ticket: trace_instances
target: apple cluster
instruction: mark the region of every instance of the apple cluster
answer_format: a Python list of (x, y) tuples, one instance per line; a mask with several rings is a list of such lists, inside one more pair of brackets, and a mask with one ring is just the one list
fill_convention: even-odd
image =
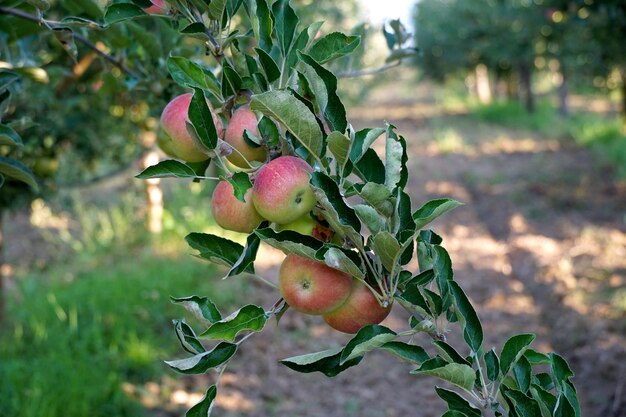
[[(228, 167), (233, 171), (243, 170), (251, 173), (252, 188), (247, 189), (242, 199), (237, 198), (233, 185), (226, 179), (220, 180), (213, 193), (211, 205), (213, 215), (217, 224), (224, 229), (244, 233), (252, 233), (264, 221), (270, 222), (277, 231), (289, 230), (312, 237), (324, 242), (343, 243), (318, 213), (317, 200), (309, 182), (313, 168), (304, 160), (294, 155), (278, 155), (271, 159), (267, 147), (250, 141), (248, 137), (259, 137), (257, 117), (247, 104), (234, 109), (226, 127), (217, 113), (212, 112), (212, 117), (218, 136), (225, 144)], [(326, 323), (336, 330), (348, 333), (355, 333), (362, 327), (369, 324), (378, 324), (390, 313), (391, 306), (382, 307), (367, 284), (322, 262), (290, 253), (281, 264), (279, 275), (279, 288), (282, 296), (289, 306), (302, 313), (322, 316)], [(164, 109), (161, 116), (161, 130), (158, 142), (162, 150), (169, 155), (187, 162), (200, 162), (210, 158), (196, 144), (188, 128), (189, 122), (188, 113), (193, 94), (187, 93), (174, 98)]]

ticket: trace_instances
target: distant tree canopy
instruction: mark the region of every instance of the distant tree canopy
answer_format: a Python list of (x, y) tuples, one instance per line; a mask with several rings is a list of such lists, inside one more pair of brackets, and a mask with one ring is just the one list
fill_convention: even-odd
[(416, 44), (420, 47), (423, 55), (418, 61), (426, 77), (441, 81), (450, 76), (466, 74), (482, 64), (496, 77), (518, 77), (523, 90), (532, 97), (530, 78), (534, 69), (548, 69), (561, 74), (564, 79), (587, 82), (595, 77), (601, 77), (604, 85), (612, 89), (620, 86), (614, 82), (615, 74), (623, 80), (626, 76), (626, 3), (621, 0), (474, 0), (470, 2), (462, 0), (421, 0), (415, 9)]

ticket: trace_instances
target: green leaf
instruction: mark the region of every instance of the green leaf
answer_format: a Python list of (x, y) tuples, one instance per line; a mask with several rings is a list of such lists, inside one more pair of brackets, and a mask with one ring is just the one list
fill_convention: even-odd
[(368, 128), (356, 132), (352, 146), (350, 152), (350, 160), (355, 164), (360, 161), (360, 160), (371, 147), (375, 140), (376, 140), (387, 130), (383, 128), (376, 128), (372, 129)]
[(2, 175), (0, 175), (0, 187), (1, 189), (4, 184), (5, 182), (5, 177)]
[(506, 375), (511, 368), (519, 359), (524, 353), (526, 349), (534, 340), (536, 336), (533, 334), (520, 334), (512, 337), (507, 340), (504, 345), (500, 357), (500, 368), (503, 375)]
[(354, 252), (332, 245), (327, 244), (318, 251), (316, 253), (316, 258), (324, 261), (325, 264), (330, 267), (341, 271), (351, 276), (361, 280), (365, 279), (365, 274), (362, 269), (358, 264), (345, 253), (345, 252), (354, 254), (353, 258), (358, 258), (358, 255)]
[(309, 51), (310, 56), (318, 62), (318, 63), (323, 64), (327, 62), (351, 53), (360, 45), (360, 36), (348, 36), (339, 32), (334, 32), (325, 36), (314, 43)]
[(264, 50), (260, 48), (255, 48), (259, 58), (259, 61), (262, 67), (266, 77), (268, 83), (272, 83), (280, 77), (280, 70), (278, 66), (271, 56)]
[(381, 261), (383, 265), (389, 272), (393, 271), (399, 256), (400, 256), (401, 246), (393, 235), (387, 231), (383, 231), (373, 237), (370, 241), (372, 248)]
[(239, 200), (245, 203), (246, 202), (245, 197), (246, 192), (252, 187), (252, 184), (249, 177), (247, 173), (243, 172), (238, 172), (226, 179), (233, 187), (234, 192), (234, 196)]
[(382, 29), (388, 48), (388, 49), (393, 50), (394, 47), (396, 43), (396, 38), (393, 32), (390, 32), (386, 30), (386, 25), (383, 25)]
[(456, 363), (447, 363), (442, 366), (442, 362), (446, 362), (438, 358), (432, 358), (422, 364), (420, 368), (411, 372), (414, 374), (426, 374), (449, 382), (467, 391), (472, 391), (476, 377), (475, 371), (470, 366)]
[(439, 199), (435, 200), (431, 200), (417, 210), (413, 215), (416, 225), (416, 229), (420, 229), (441, 215), (463, 204), (453, 199)]
[(224, 12), (226, 8), (226, 4), (228, 0), (211, 0), (208, 8), (209, 16), (214, 20), (221, 22)]
[[(231, 267), (236, 264), (244, 249), (242, 245), (219, 236), (208, 234), (194, 232), (186, 236), (185, 241), (194, 249), (199, 251), (198, 256), (216, 263)], [(244, 271), (253, 273), (253, 269), (250, 267)]]
[(175, 320), (174, 322), (176, 334), (183, 349), (192, 354), (198, 354), (202, 353), (206, 351), (203, 346), (197, 338), (192, 328), (183, 320)]
[(217, 393), (217, 389), (216, 385), (212, 385), (207, 391), (205, 395), (202, 400), (186, 412), (185, 417), (207, 417), (210, 415)]
[(200, 297), (195, 295), (181, 298), (170, 297), (173, 303), (182, 305), (187, 310), (193, 314), (198, 319), (212, 324), (221, 321), (222, 317), (218, 309), (213, 302), (206, 297)]
[(528, 360), (522, 355), (513, 367), (513, 373), (518, 386), (523, 393), (525, 393), (529, 390), (531, 382), (531, 378), (532, 370), (531, 366)]
[(427, 269), (415, 276), (410, 278), (411, 279), (404, 283), (407, 287), (410, 285), (424, 286), (429, 284), (435, 277), (435, 272), (431, 269)]
[(268, 318), (263, 308), (253, 305), (246, 305), (229, 316), (215, 323), (199, 336), (200, 338), (216, 340), (222, 340), (233, 341), (240, 332), (247, 331), (258, 332), (262, 330)]
[(451, 410), (449, 410), (440, 417), (468, 417), (467, 414), (463, 413), (459, 411)]
[(269, 53), (273, 47), (272, 36), (273, 28), (274, 24), (272, 16), (266, 0), (256, 0), (256, 24), (255, 26), (260, 48)]
[(461, 412), (470, 417), (481, 417), (482, 415), (479, 409), (474, 407), (466, 400), (458, 394), (454, 392), (440, 387), (436, 387), (435, 389), (438, 396), (444, 400), (447, 404), (450, 410), (455, 411)]
[(576, 417), (576, 411), (562, 392), (558, 397), (557, 401), (557, 405), (553, 413), (554, 417)]
[(104, 17), (104, 21), (107, 26), (111, 25), (118, 22), (142, 16), (147, 16), (147, 14), (139, 7), (133, 4), (127, 3), (116, 3), (108, 6), (105, 12)]
[(252, 96), (251, 103), (252, 110), (259, 111), (280, 123), (289, 131), (308, 152), (315, 156), (318, 160), (321, 155), (323, 147), (323, 140), (322, 133), (315, 117), (304, 104), (288, 91), (284, 90), (276, 90)]
[(343, 348), (340, 347), (319, 352), (292, 357), (281, 360), (280, 362), (295, 371), (302, 373), (320, 372), (329, 377), (333, 377), (351, 367), (359, 364), (363, 357), (357, 357), (342, 364), (339, 363)]
[(21, 138), (17, 132), (9, 126), (0, 124), (0, 146), (3, 145), (22, 147), (23, 143)]
[(237, 349), (237, 344), (222, 342), (210, 351), (204, 352), (184, 359), (169, 361), (165, 361), (166, 364), (178, 372), (185, 374), (201, 374), (226, 362), (234, 355)]
[(318, 63), (313, 58), (306, 54), (299, 52), (298, 55), (301, 60), (312, 67), (325, 84), (328, 97), (328, 105), (322, 110), (326, 119), (329, 123), (331, 130), (337, 131), (343, 134), (346, 130), (348, 125), (345, 107), (343, 105), (337, 93), (337, 78), (332, 72), (326, 69)]
[(555, 353), (551, 352), (549, 356), (551, 360), (551, 366), (552, 372), (558, 383), (564, 382), (568, 382), (570, 378), (571, 378), (575, 375), (567, 363), (564, 358)]
[(366, 182), (372, 182), (380, 184), (385, 184), (385, 167), (374, 149), (369, 148), (365, 153), (361, 159), (354, 165), (357, 175)]
[(473, 307), (465, 294), (459, 285), (454, 281), (449, 281), (448, 284), (456, 302), (457, 311), (463, 316), (465, 322), (464, 325), (464, 338), (470, 347), (475, 352), (479, 352), (482, 346), (483, 338), (483, 331), (478, 317)]
[(531, 365), (551, 364), (551, 360), (549, 356), (530, 348), (527, 348), (524, 353), (524, 357), (528, 360)]
[(398, 137), (396, 133), (394, 132), (395, 126), (388, 124), (387, 133), (385, 159), (385, 184), (390, 191), (392, 191), (397, 187), (402, 189), (406, 186), (408, 179), (408, 170), (406, 166), (408, 159), (406, 148), (406, 143), (403, 137)]
[(384, 344), (381, 348), (390, 352), (398, 357), (411, 363), (420, 364), (430, 359), (428, 353), (420, 346), (408, 344), (400, 341), (392, 341)]
[(278, 129), (276, 125), (271, 119), (266, 117), (262, 117), (259, 121), (257, 127), (262, 140), (262, 141), (266, 143), (269, 148), (274, 147), (279, 145), (280, 141), (280, 135)]
[(360, 329), (357, 333), (348, 343), (343, 349), (340, 360), (340, 365), (355, 358), (363, 355), (375, 349), (379, 348), (386, 343), (391, 341), (396, 338), (397, 334), (386, 327), (379, 325), (369, 325)]
[(433, 343), (443, 358), (449, 362), (453, 362), (455, 363), (462, 364), (470, 366), (470, 363), (464, 358), (450, 345), (443, 341), (435, 340)]
[(292, 253), (301, 256), (311, 259), (316, 259), (316, 252), (323, 247), (323, 242), (320, 241), (310, 236), (306, 236), (296, 232), (288, 230), (277, 232), (270, 228), (263, 228), (261, 229), (256, 229), (254, 232), (261, 240), (269, 245), (282, 251), (286, 254)]
[(450, 257), (447, 251), (441, 246), (433, 246), (433, 251), (434, 255), (433, 260), (433, 269), (435, 273), (435, 278), (444, 304), (444, 308), (448, 308), (451, 301), (449, 297), (449, 284), (453, 279), (453, 271)]
[(30, 186), (34, 192), (39, 192), (39, 187), (31, 170), (20, 162), (14, 159), (2, 156), (0, 156), (0, 174), (4, 174), (4, 176), (23, 182)]
[(542, 414), (539, 406), (537, 402), (532, 398), (527, 396), (523, 393), (517, 390), (507, 389), (504, 394), (507, 397), (512, 401), (515, 410), (519, 417), (538, 417)]
[(380, 233), (386, 230), (387, 225), (384, 217), (379, 214), (374, 208), (369, 205), (361, 204), (356, 204), (353, 208), (361, 222), (365, 224), (372, 234), (375, 235)]
[(320, 172), (314, 172), (311, 176), (310, 183), (313, 189), (318, 202), (325, 210), (323, 214), (325, 218), (330, 224), (331, 228), (340, 234), (348, 236), (355, 244), (360, 244), (362, 239), (360, 234), (361, 228), (361, 224), (356, 214), (352, 208), (347, 205), (343, 198), (336, 182), (328, 176)]
[(499, 375), (500, 368), (499, 361), (498, 357), (493, 348), (487, 352), (484, 357), (487, 372), (487, 376), (490, 381), (496, 381)]
[[(228, 272), (225, 278), (238, 275), (245, 272), (249, 272), (254, 273), (254, 263), (261, 241), (258, 235), (252, 233), (247, 237), (245, 246), (238, 260), (236, 261)], [(260, 227), (267, 227), (268, 222), (264, 222)]]
[(530, 392), (532, 396), (537, 402), (541, 410), (541, 417), (552, 417), (552, 410), (556, 409), (557, 403), (557, 399), (554, 395), (547, 391), (537, 384), (533, 384), (530, 389)]
[(236, 94), (242, 89), (243, 81), (241, 77), (234, 68), (227, 65), (224, 65), (222, 73), (222, 93), (225, 98), (231, 95)]
[(388, 218), (393, 214), (394, 206), (391, 201), (392, 195), (391, 191), (386, 187), (384, 185), (373, 182), (368, 182), (363, 187), (359, 193), (359, 196), (363, 198), (366, 202), (374, 208), (382, 215)]
[(562, 382), (562, 393), (568, 401), (572, 408), (573, 408), (575, 413), (575, 417), (581, 417), (581, 412), (580, 405), (575, 388), (571, 382)]
[(139, 179), (164, 178), (170, 178), (174, 177), (179, 178), (193, 178), (197, 177), (196, 172), (190, 167), (184, 163), (176, 160), (165, 160), (147, 168), (137, 175), (135, 177)]
[(208, 69), (204, 69), (197, 64), (186, 58), (178, 56), (172, 56), (167, 59), (166, 64), (169, 72), (173, 79), (177, 84), (191, 88), (200, 88), (211, 92), (216, 98), (221, 99), (221, 88), (216, 78)]
[[(312, 94), (315, 99), (315, 103), (322, 114), (328, 105), (328, 94), (326, 84), (322, 78), (318, 75), (316, 71), (312, 66), (302, 62), (300, 62), (299, 83), (301, 84), (300, 88)], [(302, 81), (302, 77), (304, 77), (304, 81)]]
[(211, 111), (208, 106), (202, 89), (194, 88), (194, 94), (190, 103), (188, 113), (188, 117), (192, 124), (203, 147), (210, 151), (215, 149), (218, 142), (218, 136)]
[(343, 168), (348, 160), (348, 156), (350, 148), (350, 141), (344, 134), (334, 131), (329, 134), (327, 139), (328, 143), (328, 147), (331, 152), (335, 158), (340, 168), (343, 173)]
[(407, 285), (405, 289), (399, 296), (399, 298), (406, 301), (415, 307), (421, 310), (422, 314), (430, 316), (434, 316), (435, 314), (434, 309), (428, 304), (424, 295), (423, 290), (420, 286), (416, 285)]
[(274, 17), (275, 28), (276, 35), (278, 39), (278, 45), (284, 57), (286, 57), (291, 47), (299, 19), (292, 7), (291, 8), (289, 0), (277, 0), (272, 6), (272, 13)]

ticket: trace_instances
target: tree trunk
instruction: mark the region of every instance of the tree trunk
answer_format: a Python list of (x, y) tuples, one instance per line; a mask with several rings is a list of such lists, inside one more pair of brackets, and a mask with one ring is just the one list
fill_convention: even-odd
[(526, 61), (520, 65), (520, 83), (522, 88), (524, 103), (527, 112), (532, 113), (535, 111), (535, 102), (534, 95), (532, 89), (532, 73), (530, 65)]
[(558, 88), (559, 106), (559, 112), (560, 116), (565, 117), (569, 114), (568, 99), (568, 91), (567, 80), (564, 72), (562, 70), (561, 75), (561, 81)]
[(512, 70), (507, 76), (507, 97), (509, 101), (517, 101), (519, 98), (519, 80), (517, 74)]
[[(161, 234), (163, 227), (163, 193), (160, 186), (160, 179), (156, 178), (145, 180), (145, 190), (148, 204), (147, 219), (147, 223), (148, 231), (153, 234)], [(159, 162), (159, 155), (156, 150), (148, 151), (142, 161), (142, 168), (144, 169)]]
[(479, 64), (475, 67), (476, 89), (477, 95), (479, 100), (481, 104), (490, 104), (492, 101), (492, 94), (490, 81), (488, 69), (485, 64)]

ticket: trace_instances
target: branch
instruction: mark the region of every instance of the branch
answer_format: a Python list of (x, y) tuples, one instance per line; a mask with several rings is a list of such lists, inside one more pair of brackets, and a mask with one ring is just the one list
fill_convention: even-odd
[[(126, 67), (122, 61), (115, 58), (109, 54), (85, 37), (73, 31), (73, 38), (95, 52), (113, 65), (119, 68), (123, 72), (128, 75), (136, 78), (140, 78), (136, 74), (127, 67)], [(48, 20), (42, 18), (17, 9), (6, 7), (0, 7), (0, 14), (12, 15), (16, 17), (43, 25), (50, 29), (65, 27), (65, 25), (58, 21)]]
[(378, 74), (390, 69), (401, 65), (401, 60), (375, 68), (365, 69), (346, 72), (337, 74), (337, 78), (349, 78), (365, 76)]

